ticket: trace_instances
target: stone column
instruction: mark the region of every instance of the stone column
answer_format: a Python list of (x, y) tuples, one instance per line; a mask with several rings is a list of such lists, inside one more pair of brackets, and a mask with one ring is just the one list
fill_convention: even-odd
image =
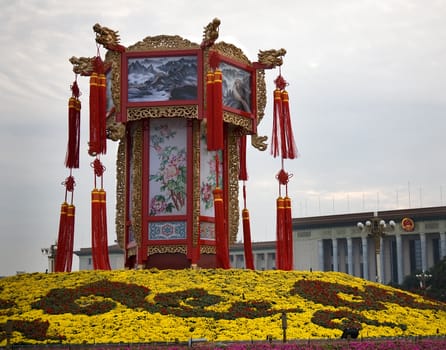
[(404, 277), (403, 268), (403, 261), (402, 242), (402, 238), (400, 234), (396, 234), (396, 244), (397, 264), (397, 274), (398, 284), (402, 285)]
[(354, 274), (353, 267), (353, 258), (352, 243), (352, 239), (351, 237), (347, 237), (347, 260), (348, 270), (348, 274), (352, 275)]
[(318, 240), (318, 251), (319, 269), (320, 271), (324, 271), (324, 254), (323, 243), (323, 239), (319, 239), (321, 240)]
[(338, 270), (338, 242), (336, 238), (332, 238), (333, 251), (333, 271), (337, 272)]
[(441, 232), (440, 235), (440, 259), (441, 259), (446, 256), (446, 232)]
[(426, 271), (427, 269), (426, 247), (426, 234), (424, 233), (420, 233), (420, 237), (421, 255), (421, 264), (422, 272)]
[(368, 237), (364, 236), (362, 238), (362, 246), (363, 272), (363, 278), (367, 280), (369, 279), (369, 275), (368, 256), (368, 243), (367, 238)]

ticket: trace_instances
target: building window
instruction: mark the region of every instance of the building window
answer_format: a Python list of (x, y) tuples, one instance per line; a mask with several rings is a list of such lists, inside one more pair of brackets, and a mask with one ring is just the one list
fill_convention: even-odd
[(420, 239), (411, 239), (409, 243), (410, 268), (411, 275), (422, 270), (421, 257), (421, 244)]
[(438, 238), (434, 238), (436, 239), (432, 239), (433, 258), (433, 261), (434, 265), (438, 263), (440, 260), (440, 242)]

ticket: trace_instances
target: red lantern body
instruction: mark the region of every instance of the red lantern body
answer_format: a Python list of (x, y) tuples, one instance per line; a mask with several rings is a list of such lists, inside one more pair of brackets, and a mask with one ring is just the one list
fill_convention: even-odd
[(106, 57), (105, 64), (111, 68), (107, 75), (108, 92), (109, 110), (113, 110), (114, 122), (125, 126), (124, 136), (119, 140), (117, 186), (117, 238), (126, 255), (126, 266), (130, 268), (184, 268), (192, 266), (229, 268), (229, 244), (236, 241), (240, 219), (238, 201), (240, 146), (240, 137), (256, 133), (258, 119), (258, 77), (263, 78), (241, 51), (234, 51), (233, 46), (224, 43), (212, 45), (212, 64), (210, 64), (210, 49), (175, 36), (148, 37), (122, 52), (114, 52)]

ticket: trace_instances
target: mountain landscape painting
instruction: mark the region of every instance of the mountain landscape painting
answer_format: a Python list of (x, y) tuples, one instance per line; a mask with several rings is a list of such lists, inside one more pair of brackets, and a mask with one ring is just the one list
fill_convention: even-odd
[(128, 58), (128, 102), (152, 102), (178, 100), (193, 100), (197, 99), (198, 93), (197, 60), (197, 56), (164, 56), (160, 57)]

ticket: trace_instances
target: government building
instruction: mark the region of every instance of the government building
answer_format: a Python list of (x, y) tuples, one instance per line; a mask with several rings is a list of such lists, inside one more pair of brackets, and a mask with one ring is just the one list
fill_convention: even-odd
[[(437, 207), (371, 212), (326, 216), (298, 218), (293, 219), (294, 269), (303, 270), (337, 271), (346, 273), (369, 280), (377, 280), (381, 275), (381, 282), (386, 284), (393, 283), (401, 284), (407, 275), (426, 271), (446, 255), (446, 207)], [(375, 234), (371, 231), (376, 222), (377, 229)]]

